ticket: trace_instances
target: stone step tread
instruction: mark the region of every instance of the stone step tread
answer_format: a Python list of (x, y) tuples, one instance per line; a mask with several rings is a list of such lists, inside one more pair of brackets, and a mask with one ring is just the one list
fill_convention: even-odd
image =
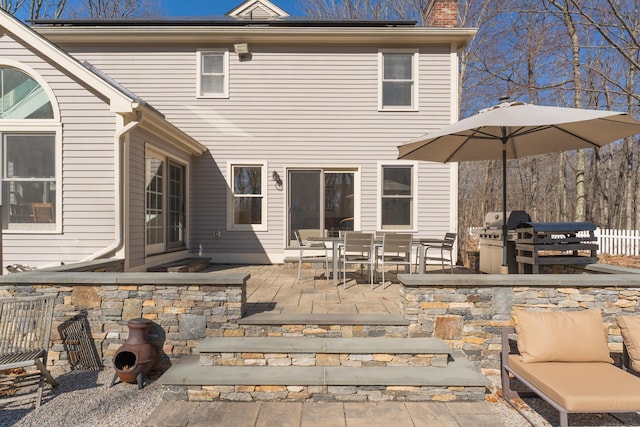
[(237, 322), (241, 325), (346, 325), (383, 326), (407, 326), (411, 323), (401, 315), (387, 314), (365, 314), (331, 313), (264, 313), (253, 314), (243, 318)]
[(338, 353), (363, 354), (375, 353), (390, 354), (453, 354), (450, 346), (444, 341), (438, 338), (393, 338), (385, 337), (349, 338), (269, 337), (207, 337), (194, 349), (200, 353), (311, 353), (334, 354)]
[(208, 385), (215, 386), (257, 385), (272, 386), (280, 385), (301, 386), (314, 385), (325, 386), (400, 386), (483, 387), (489, 385), (488, 379), (467, 363), (457, 364), (453, 361), (447, 368), (429, 367), (295, 367), (244, 366), (223, 367), (201, 366), (197, 364), (197, 359), (184, 362), (182, 357), (179, 363), (174, 364), (158, 381), (163, 385), (200, 386)]

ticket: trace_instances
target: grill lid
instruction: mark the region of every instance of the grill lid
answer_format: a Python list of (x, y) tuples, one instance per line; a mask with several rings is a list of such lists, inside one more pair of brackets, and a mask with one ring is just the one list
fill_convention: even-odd
[[(529, 214), (524, 211), (520, 210), (513, 211), (507, 211), (507, 230), (514, 230), (520, 223), (525, 222), (530, 222), (531, 220)], [(485, 229), (501, 229), (503, 222), (503, 212), (488, 212), (485, 216), (484, 225)]]

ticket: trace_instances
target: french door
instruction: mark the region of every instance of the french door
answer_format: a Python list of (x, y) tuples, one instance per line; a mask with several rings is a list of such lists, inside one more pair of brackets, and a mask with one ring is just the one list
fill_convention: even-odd
[(356, 170), (304, 169), (288, 170), (288, 240), (290, 245), (295, 239), (294, 231), (299, 229), (318, 230), (318, 236), (324, 233), (337, 235), (340, 230), (353, 230), (355, 218), (355, 182)]

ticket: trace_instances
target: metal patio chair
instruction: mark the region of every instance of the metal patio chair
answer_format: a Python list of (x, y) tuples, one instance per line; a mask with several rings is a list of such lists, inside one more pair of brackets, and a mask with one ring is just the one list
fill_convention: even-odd
[[(303, 262), (324, 262), (325, 266), (325, 277), (329, 279), (328, 256), (328, 248), (324, 242), (309, 242), (304, 239), (309, 236), (302, 236), (305, 234), (301, 229), (294, 232), (299, 248), (298, 268), (296, 285), (300, 281), (302, 266)], [(305, 251), (308, 252), (313, 251), (314, 255), (305, 255)], [(317, 251), (324, 251), (324, 255), (318, 255)], [(315, 229), (319, 233), (320, 231)]]
[(373, 290), (373, 281), (375, 260), (373, 242), (374, 244), (374, 237), (373, 233), (352, 232), (350, 231), (345, 233), (345, 241), (342, 254), (343, 274), (343, 286), (346, 290), (346, 268), (347, 264), (358, 264), (362, 266), (366, 264), (369, 270), (371, 287)]
[[(440, 244), (428, 244), (425, 248), (425, 253), (424, 260), (425, 266), (428, 261), (440, 261), (442, 264), (442, 268), (444, 272), (445, 269), (445, 263), (449, 263), (451, 270), (451, 274), (453, 274), (453, 252), (454, 244), (458, 233), (446, 233), (442, 243)], [(435, 255), (429, 256), (429, 250), (437, 250), (441, 251), (439, 256)], [(448, 253), (448, 256), (445, 255)]]
[[(0, 371), (21, 368), (35, 367), (36, 371), (22, 378), (21, 385), (37, 385), (37, 389), (33, 392), (12, 394), (7, 392), (8, 397), (3, 397), (0, 402), (5, 403), (36, 397), (36, 408), (41, 404), (43, 386), (45, 380), (54, 388), (57, 384), (46, 368), (55, 295), (46, 295), (38, 296), (7, 298), (0, 298)], [(1, 379), (0, 387), (9, 387), (6, 379)]]
[(380, 252), (377, 256), (377, 261), (380, 261), (381, 265), (382, 283), (383, 289), (385, 289), (385, 265), (394, 265), (398, 268), (399, 265), (406, 265), (410, 275), (411, 273), (411, 263), (412, 241), (413, 237), (411, 234), (405, 233), (385, 232), (382, 237), (382, 245), (380, 248)]

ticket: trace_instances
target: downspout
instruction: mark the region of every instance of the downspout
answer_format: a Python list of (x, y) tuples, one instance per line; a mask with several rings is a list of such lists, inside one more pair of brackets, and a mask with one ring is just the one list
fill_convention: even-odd
[(114, 144), (116, 148), (114, 167), (115, 185), (116, 190), (118, 194), (115, 200), (115, 216), (114, 221), (116, 235), (113, 243), (80, 261), (85, 262), (102, 258), (112, 253), (119, 251), (124, 245), (124, 182), (124, 156), (126, 140), (125, 135), (143, 122), (144, 116), (142, 110), (137, 110), (135, 119), (130, 122), (118, 131), (116, 133), (114, 137)]

